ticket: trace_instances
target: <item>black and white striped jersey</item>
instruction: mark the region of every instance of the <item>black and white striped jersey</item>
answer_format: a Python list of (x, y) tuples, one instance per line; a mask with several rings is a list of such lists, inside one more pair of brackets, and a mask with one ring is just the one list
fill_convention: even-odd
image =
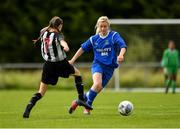
[(55, 32), (52, 32), (46, 31), (42, 34), (41, 39), (41, 51), (42, 57), (43, 57), (45, 61), (56, 62), (64, 60), (66, 58), (66, 54), (63, 49), (64, 48), (60, 45), (60, 41), (63, 40), (63, 35), (59, 33)]

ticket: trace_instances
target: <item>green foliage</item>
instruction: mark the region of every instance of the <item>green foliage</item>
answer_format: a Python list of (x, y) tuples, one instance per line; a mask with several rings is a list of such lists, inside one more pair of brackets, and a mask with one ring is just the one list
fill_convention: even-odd
[[(70, 44), (71, 52), (67, 54), (71, 57), (80, 46), (80, 44), (86, 40), (89, 37), (94, 34), (94, 27), (99, 16), (106, 15), (110, 18), (179, 18), (179, 11), (180, 1), (178, 0), (169, 1), (159, 0), (153, 0), (149, 1), (141, 0), (137, 1), (127, 0), (118, 1), (120, 0), (92, 0), (88, 1), (80, 0), (72, 1), (74, 0), (56, 0), (58, 1), (46, 0), (46, 2), (39, 0), (28, 0), (24, 1), (16, 0), (13, 1), (9, 0), (5, 0), (0, 3), (0, 14), (2, 18), (0, 20), (1, 28), (0, 35), (0, 62), (42, 62), (41, 56), (38, 49), (34, 49), (34, 47), (31, 40), (37, 38), (39, 34), (40, 29), (48, 25), (49, 20), (56, 15), (61, 17), (64, 21), (63, 32), (65, 36), (65, 40)], [(80, 61), (90, 61), (89, 54), (87, 54), (80, 58)], [(178, 34), (179, 30), (178, 28), (176, 34)], [(92, 56), (92, 52), (90, 55)]]
[(120, 75), (122, 72), (120, 83), (122, 88), (123, 87), (130, 87), (128, 88), (137, 87), (144, 87), (148, 85), (144, 83), (146, 82), (145, 81), (144, 78), (145, 80), (144, 72), (141, 70), (140, 72), (139, 69), (135, 69), (133, 70), (126, 70), (126, 71), (124, 70), (120, 71)]
[(153, 62), (155, 58), (153, 57), (156, 56), (152, 54), (154, 50), (153, 47), (152, 41), (150, 40), (144, 40), (144, 39), (139, 37), (139, 36), (134, 35), (130, 35), (128, 39), (129, 39), (128, 43), (129, 43), (128, 47), (128, 51), (126, 57), (126, 62), (138, 62), (136, 61), (143, 62)]

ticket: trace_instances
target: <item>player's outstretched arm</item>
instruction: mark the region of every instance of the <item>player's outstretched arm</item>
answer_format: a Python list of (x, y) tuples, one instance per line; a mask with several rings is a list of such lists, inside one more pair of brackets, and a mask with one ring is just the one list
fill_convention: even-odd
[(121, 50), (117, 58), (117, 60), (120, 64), (121, 63), (124, 61), (124, 55), (126, 52), (126, 48), (121, 48)]
[(76, 53), (69, 62), (71, 64), (73, 64), (77, 59), (78, 58), (83, 54), (84, 50), (81, 48), (80, 47)]

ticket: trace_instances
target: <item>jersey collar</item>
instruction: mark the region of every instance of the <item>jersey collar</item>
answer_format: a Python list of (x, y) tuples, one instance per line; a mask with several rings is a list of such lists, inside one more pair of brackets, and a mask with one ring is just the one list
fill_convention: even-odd
[(102, 37), (99, 33), (100, 38), (104, 39), (105, 38), (109, 35), (110, 32), (109, 29), (107, 35), (103, 36)]

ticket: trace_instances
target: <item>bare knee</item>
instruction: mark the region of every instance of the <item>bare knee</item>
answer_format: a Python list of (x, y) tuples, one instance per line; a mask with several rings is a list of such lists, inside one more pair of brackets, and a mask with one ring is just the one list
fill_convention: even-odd
[(92, 87), (93, 90), (97, 92), (99, 92), (103, 89), (102, 84), (103, 83), (97, 82), (99, 83), (94, 83)]
[(80, 70), (78, 70), (78, 69), (74, 67), (75, 73), (74, 75), (77, 76), (81, 76)]

